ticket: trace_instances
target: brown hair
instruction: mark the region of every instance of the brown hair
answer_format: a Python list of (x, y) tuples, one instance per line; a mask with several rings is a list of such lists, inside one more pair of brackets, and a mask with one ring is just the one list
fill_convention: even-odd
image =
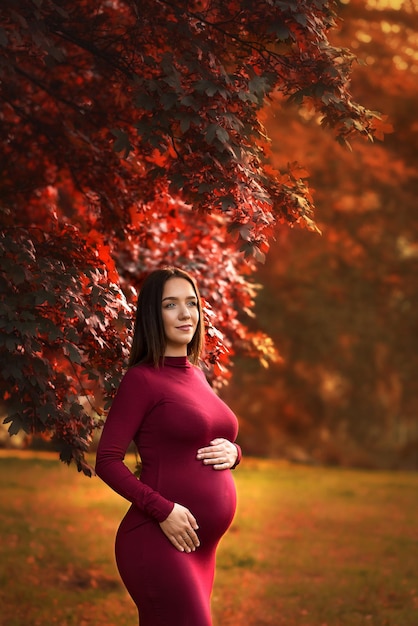
[(198, 364), (204, 342), (204, 326), (200, 294), (195, 280), (185, 271), (175, 267), (166, 267), (152, 272), (146, 278), (140, 290), (138, 298), (134, 332), (129, 361), (129, 367), (144, 362), (153, 364), (157, 368), (164, 355), (166, 348), (166, 343), (162, 315), (162, 296), (165, 283), (171, 278), (175, 277), (187, 280), (192, 286), (196, 295), (199, 314), (199, 321), (194, 335), (187, 347), (187, 354), (194, 365)]

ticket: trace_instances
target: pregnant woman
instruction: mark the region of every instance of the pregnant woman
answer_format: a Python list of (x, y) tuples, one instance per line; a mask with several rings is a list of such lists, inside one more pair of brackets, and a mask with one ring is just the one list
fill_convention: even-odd
[[(235, 486), (230, 471), (241, 461), (240, 447), (233, 443), (237, 434), (237, 418), (213, 391), (197, 364), (203, 347), (204, 330), (199, 292), (194, 279), (187, 273), (177, 268), (166, 268), (152, 272), (145, 281), (138, 298), (136, 321), (129, 368), (122, 380), (106, 421), (97, 451), (96, 472), (113, 489), (132, 503), (117, 532), (115, 549), (117, 565), (123, 582), (138, 608), (140, 626), (211, 626), (210, 599), (213, 584), (217, 544), (232, 522), (236, 506)], [(125, 453), (132, 440), (136, 443), (142, 462), (140, 481), (124, 464)]]

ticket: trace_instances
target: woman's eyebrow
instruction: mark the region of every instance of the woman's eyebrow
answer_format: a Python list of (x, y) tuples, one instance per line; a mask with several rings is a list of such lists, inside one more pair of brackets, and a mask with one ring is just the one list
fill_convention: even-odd
[[(179, 300), (179, 298), (177, 297), (172, 296), (168, 296), (164, 298), (163, 297), (162, 301), (169, 300)], [(187, 296), (186, 299), (187, 300), (197, 299), (195, 295), (190, 295), (192, 296)]]

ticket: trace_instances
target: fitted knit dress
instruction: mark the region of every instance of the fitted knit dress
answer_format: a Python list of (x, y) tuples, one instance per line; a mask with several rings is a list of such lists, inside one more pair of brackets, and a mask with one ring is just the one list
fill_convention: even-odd
[[(230, 470), (217, 470), (196, 459), (197, 449), (209, 446), (211, 440), (221, 437), (233, 442), (237, 434), (237, 420), (234, 414), (214, 392), (200, 369), (192, 365), (186, 357), (166, 357), (159, 369), (146, 363), (131, 367), (123, 378), (108, 415), (97, 450), (96, 473), (113, 489), (132, 503), (117, 532), (115, 549), (117, 565), (123, 582), (138, 608), (140, 626), (211, 626), (210, 597), (213, 585), (216, 546), (232, 521), (236, 506), (236, 490)], [(164, 534), (159, 525), (172, 511), (175, 502), (188, 508), (197, 520), (200, 546), (192, 553), (179, 552)], [(142, 463), (140, 481), (135, 477), (122, 461), (132, 439), (138, 448)]]

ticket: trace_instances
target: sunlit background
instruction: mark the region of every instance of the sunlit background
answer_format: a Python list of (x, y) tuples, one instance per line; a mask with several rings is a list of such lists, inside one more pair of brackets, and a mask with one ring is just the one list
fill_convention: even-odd
[(379, 143), (354, 142), (351, 150), (341, 147), (319, 127), (319, 119), (310, 110), (275, 109), (274, 101), (265, 113), (275, 161), (280, 166), (296, 160), (309, 171), (317, 209), (316, 217), (322, 236), (307, 231), (282, 229), (258, 278), (263, 287), (258, 300), (257, 321), (274, 339), (284, 361), (266, 371), (250, 361), (239, 361), (226, 397), (242, 417), (242, 442), (255, 453), (289, 457), (300, 461), (380, 467), (418, 467), (418, 399), (416, 377), (418, 365), (418, 260), (417, 147), (418, 57), (417, 2), (343, 2), (339, 14), (343, 18), (333, 39), (335, 45), (352, 49), (360, 61), (353, 66), (351, 91), (356, 100), (386, 116), (394, 131)]
[[(383, 115), (388, 133), (383, 142), (352, 141), (351, 149), (338, 144), (311, 108), (286, 106), (277, 98), (260, 115), (271, 139), (272, 160), (279, 169), (297, 161), (312, 186), (320, 235), (303, 228), (279, 227), (264, 265), (260, 265), (254, 280), (259, 286), (254, 320), (237, 308), (242, 319), (254, 332), (261, 330), (273, 339), (281, 359), (268, 367), (237, 352), (231, 380), (219, 393), (238, 414), (244, 461), (234, 474), (240, 498), (236, 520), (220, 547), (213, 600), (214, 626), (417, 626), (418, 601), (417, 567), (418, 371), (418, 2), (376, 0), (339, 2), (339, 23), (331, 38), (335, 46), (351, 49), (359, 59), (353, 63), (351, 90), (354, 100)], [(6, 426), (0, 429), (0, 626), (131, 626), (136, 623), (136, 610), (121, 583), (113, 559), (113, 535), (128, 505), (96, 478), (89, 479), (58, 461), (49, 441), (20, 433), (10, 438)], [(159, 255), (158, 242), (147, 242), (153, 255)], [(89, 233), (91, 247), (97, 244), (94, 233)], [(131, 454), (127, 459), (133, 468), (137, 459)], [(94, 463), (94, 443), (88, 460)]]
[[(351, 88), (354, 100), (382, 114), (388, 133), (382, 142), (353, 141), (351, 147), (341, 147), (321, 124), (321, 117), (310, 108), (286, 106), (277, 98), (260, 115), (271, 138), (272, 161), (282, 169), (295, 162), (313, 189), (317, 223), (323, 235), (299, 228), (278, 227), (266, 264), (260, 266), (254, 281), (260, 285), (255, 320), (241, 313), (239, 302), (235, 305), (241, 319), (256, 332), (260, 329), (273, 339), (281, 359), (267, 370), (255, 359), (239, 357), (239, 348), (231, 381), (221, 392), (240, 417), (240, 440), (247, 454), (290, 459), (306, 462), (367, 467), (418, 468), (418, 395), (416, 391), (416, 372), (418, 368), (418, 305), (417, 132), (418, 15), (416, 2), (340, 2), (338, 27), (332, 34), (333, 45), (353, 50), (358, 59), (353, 62)], [(2, 446), (24, 447), (29, 441), (22, 431), (10, 438), (4, 425), (0, 434)], [(161, 252), (150, 236), (147, 241), (147, 264)], [(110, 261), (108, 249), (102, 245), (100, 255)], [(90, 245), (98, 245), (93, 231), (89, 235)], [(199, 224), (192, 237), (199, 237)]]

